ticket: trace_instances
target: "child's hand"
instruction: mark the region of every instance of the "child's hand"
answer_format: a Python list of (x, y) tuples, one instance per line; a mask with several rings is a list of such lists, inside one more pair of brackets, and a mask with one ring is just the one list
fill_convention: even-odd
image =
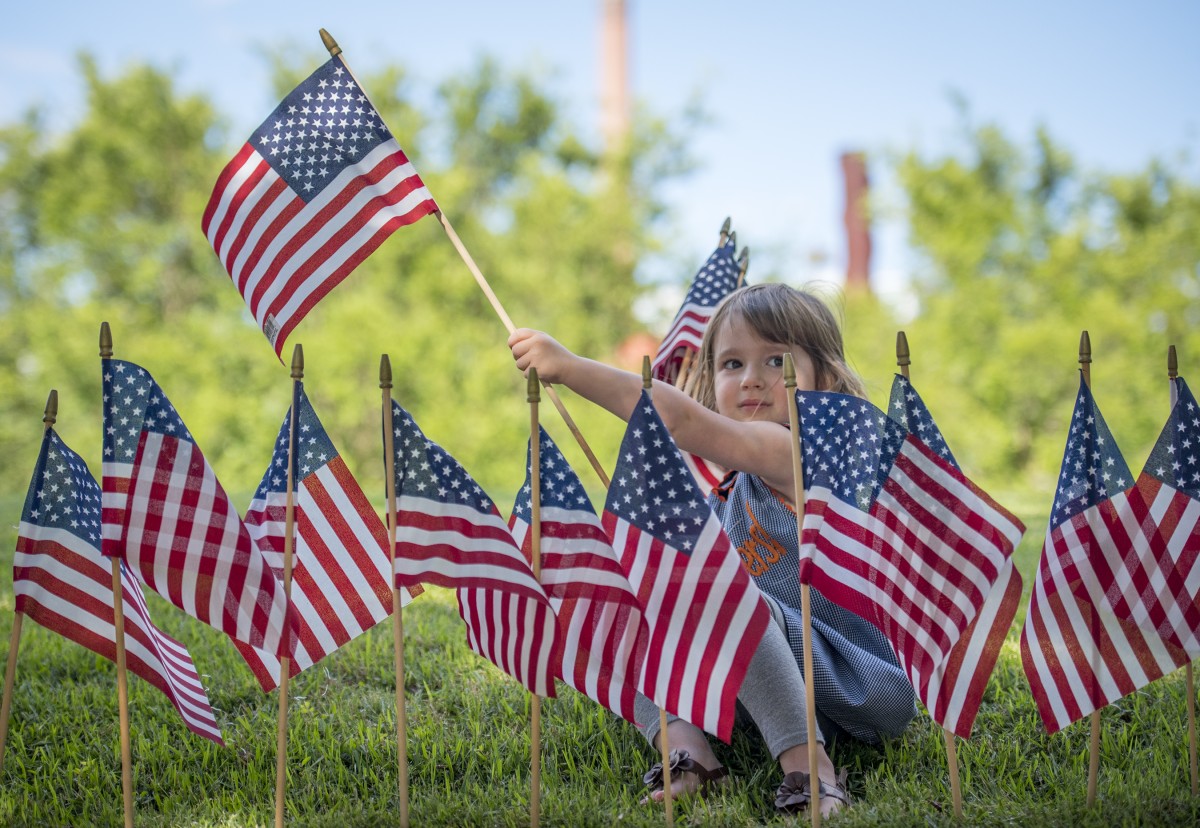
[(537, 369), (539, 380), (554, 383), (562, 382), (565, 373), (572, 360), (577, 357), (546, 333), (525, 328), (514, 330), (507, 342), (516, 361), (517, 368), (527, 375), (528, 368), (532, 367)]

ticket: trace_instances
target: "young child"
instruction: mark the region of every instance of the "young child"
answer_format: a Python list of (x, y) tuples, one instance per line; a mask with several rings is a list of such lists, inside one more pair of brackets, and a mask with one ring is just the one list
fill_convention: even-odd
[[(862, 381), (846, 364), (839, 325), (827, 306), (811, 294), (774, 283), (735, 290), (715, 311), (701, 344), (696, 400), (666, 383), (654, 383), (654, 403), (679, 448), (733, 470), (708, 499), (765, 598), (775, 620), (755, 652), (738, 698), (785, 775), (776, 793), (776, 807), (787, 812), (802, 810), (810, 799), (798, 565), (799, 544), (792, 496), (794, 489), (783, 355), (791, 352), (799, 390), (825, 390), (865, 397)], [(844, 733), (872, 744), (902, 732), (915, 713), (914, 693), (882, 633), (864, 619), (828, 601), (815, 589), (811, 591), (814, 683), (818, 732), (810, 735), (819, 743), (817, 773), (822, 814), (828, 814), (846, 804), (845, 771), (838, 776), (824, 748), (826, 739)], [(573, 354), (545, 333), (519, 328), (508, 341), (519, 370), (536, 367), (540, 379), (567, 387), (627, 420), (642, 391), (642, 377)], [(681, 760), (672, 770), (673, 794), (689, 793), (725, 776), (703, 730), (669, 716), (668, 745), (681, 750)], [(656, 749), (660, 715), (652, 701), (639, 696), (637, 714), (644, 735)], [(662, 798), (660, 765), (647, 774), (647, 783), (657, 782), (654, 799)]]

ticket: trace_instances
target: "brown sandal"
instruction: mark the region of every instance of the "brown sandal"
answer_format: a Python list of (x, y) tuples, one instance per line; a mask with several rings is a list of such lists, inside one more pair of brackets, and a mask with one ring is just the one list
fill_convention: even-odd
[[(697, 775), (699, 782), (696, 793), (703, 795), (712, 786), (729, 776), (727, 769), (722, 766), (711, 770), (701, 765), (692, 758), (687, 750), (670, 750), (670, 774), (673, 781), (680, 773), (693, 773)], [(642, 779), (652, 793), (665, 789), (662, 762), (654, 764)]]
[[(776, 791), (775, 808), (781, 812), (794, 813), (805, 810), (811, 802), (811, 782), (809, 774), (802, 772), (793, 772), (785, 775), (783, 781)], [(819, 779), (819, 798), (836, 800), (846, 805), (850, 805), (850, 798), (846, 786), (848, 778), (848, 768), (843, 768), (838, 775), (835, 783), (831, 785)]]

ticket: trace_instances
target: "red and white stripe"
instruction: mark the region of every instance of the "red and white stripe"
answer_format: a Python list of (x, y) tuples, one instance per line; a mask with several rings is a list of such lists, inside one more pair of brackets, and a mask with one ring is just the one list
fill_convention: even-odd
[(1012, 625), (1021, 598), (1022, 580), (1010, 558), (1004, 565), (993, 587), (976, 617), (965, 630), (944, 664), (938, 666), (930, 677), (925, 703), (932, 719), (944, 728), (965, 739), (969, 737), (988, 682)]
[(345, 169), (309, 203), (304, 203), (248, 142), (220, 173), (202, 220), (202, 229), (258, 323), (280, 355), (287, 336), (313, 306), (344, 279), (395, 230), (437, 210), (437, 205), (397, 142), (390, 138), (368, 153), (361, 161)]
[(124, 539), (125, 559), (146, 584), (183, 611), (246, 644), (277, 653), (283, 642), (285, 611), (284, 590), (250, 535), (196, 444), (154, 432), (143, 432), (129, 483), (128, 513)]
[(621, 557), (622, 566), (641, 603), (650, 638), (639, 683), (641, 692), (661, 707), (728, 742), (731, 735), (737, 696), (751, 657), (771, 618), (758, 590), (746, 572), (715, 517), (710, 515), (691, 554), (684, 553), (606, 511), (601, 523)]
[[(295, 539), (290, 600), (299, 630), (288, 674), (293, 677), (392, 614), (392, 571), (386, 529), (342, 459), (337, 456), (305, 477), (300, 483), (294, 508)], [(248, 532), (278, 578), (283, 579), (286, 512), (286, 493), (271, 493), (252, 502), (245, 519)], [(280, 684), (280, 661), (274, 654), (241, 644), (237, 646), (266, 692)], [(418, 589), (400, 589), (401, 607), (410, 604)]]
[(663, 339), (652, 363), (654, 376), (665, 381), (673, 381), (678, 372), (686, 351), (699, 352), (704, 332), (713, 312), (713, 307), (686, 302), (677, 313), (671, 328)]
[[(111, 562), (97, 549), (69, 532), (22, 522), (19, 527), (13, 574), (16, 610), (43, 626), (115, 662), (116, 648)], [(188, 649), (156, 628), (150, 620), (141, 587), (128, 568), (122, 565), (124, 635), (127, 669), (165, 693), (190, 730), (223, 746), (220, 729)]]
[(706, 495), (718, 487), (727, 473), (727, 470), (699, 456), (680, 450), (681, 455), (685, 464), (695, 480), (701, 492)]
[(559, 644), (555, 615), (546, 595), (500, 514), (493, 507), (488, 514), (467, 506), (401, 494), (397, 499), (397, 535), (394, 572), (397, 586), (404, 587), (426, 583), (459, 589), (460, 612), (468, 628), (468, 641), (474, 651), (487, 658), (538, 696), (554, 697), (553, 666)]
[(1021, 523), (950, 465), (939, 459), (930, 449), (911, 436), (906, 439), (869, 514), (841, 500), (827, 488), (815, 487), (806, 494), (800, 575), (831, 600), (871, 621), (885, 634), (923, 703), (934, 708), (940, 687), (936, 679), (969, 624), (975, 619), (1025, 529)]
[[(559, 679), (631, 722), (635, 721), (634, 700), (646, 645), (647, 632), (636, 596), (598, 519), (591, 511), (545, 506), (540, 507), (541, 529), (540, 555), (542, 584), (557, 617), (561, 643), (561, 656), (554, 666)], [(531, 555), (530, 525), (515, 513), (510, 520), (513, 538), (527, 556)]]
[(1111, 568), (1113, 562), (1127, 560), (1133, 535), (1126, 531), (1136, 507), (1127, 491), (1086, 510), (1048, 531), (1021, 639), (1022, 662), (1047, 732), (1052, 733), (1174, 671), (1191, 660), (1186, 652), (1153, 629), (1147, 629), (1113, 612), (1108, 592), (1114, 585), (1113, 578), (1129, 578), (1132, 569), (1122, 566)]

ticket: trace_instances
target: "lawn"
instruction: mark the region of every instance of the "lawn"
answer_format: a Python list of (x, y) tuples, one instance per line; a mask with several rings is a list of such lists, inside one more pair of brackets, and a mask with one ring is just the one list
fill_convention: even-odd
[[(1189, 795), (1184, 680), (1180, 672), (1104, 710), (1099, 801), (1090, 811), (1085, 804), (1088, 746), (1086, 721), (1050, 737), (1042, 727), (1022, 673), (1016, 625), (985, 696), (972, 739), (958, 744), (967, 825), (1200, 825), (1200, 802)], [(412, 824), (417, 825), (528, 825), (530, 800), (529, 698), (520, 687), (468, 650), (452, 593), (432, 589), (404, 611)], [(274, 811), (276, 696), (263, 694), (233, 646), (220, 635), (150, 595), (155, 621), (190, 647), (226, 737), (225, 749), (189, 733), (162, 694), (135, 677), (129, 682), (136, 823), (147, 826), (270, 826)], [(119, 825), (122, 820), (115, 669), (112, 664), (30, 622), (24, 624), (0, 800), (0, 823), (7, 825)], [(343, 827), (399, 824), (391, 625), (385, 623), (292, 681), (287, 808), (288, 824)], [(654, 758), (633, 728), (561, 684), (558, 698), (542, 701), (542, 825), (662, 826), (662, 809), (640, 806), (641, 775)], [(834, 761), (849, 768), (855, 805), (827, 824), (841, 826), (954, 825), (941, 731), (927, 717), (919, 716), (902, 738), (879, 750), (851, 743), (834, 747)], [(771, 798), (781, 775), (755, 736), (741, 731), (717, 752), (734, 779), (720, 794), (677, 804), (676, 824), (733, 826), (791, 823), (773, 813)], [(0, 588), (0, 636), (8, 642), (12, 623), (11, 550), (19, 504), (8, 502)], [(1046, 518), (1033, 516), (1018, 555), (1028, 597)]]

